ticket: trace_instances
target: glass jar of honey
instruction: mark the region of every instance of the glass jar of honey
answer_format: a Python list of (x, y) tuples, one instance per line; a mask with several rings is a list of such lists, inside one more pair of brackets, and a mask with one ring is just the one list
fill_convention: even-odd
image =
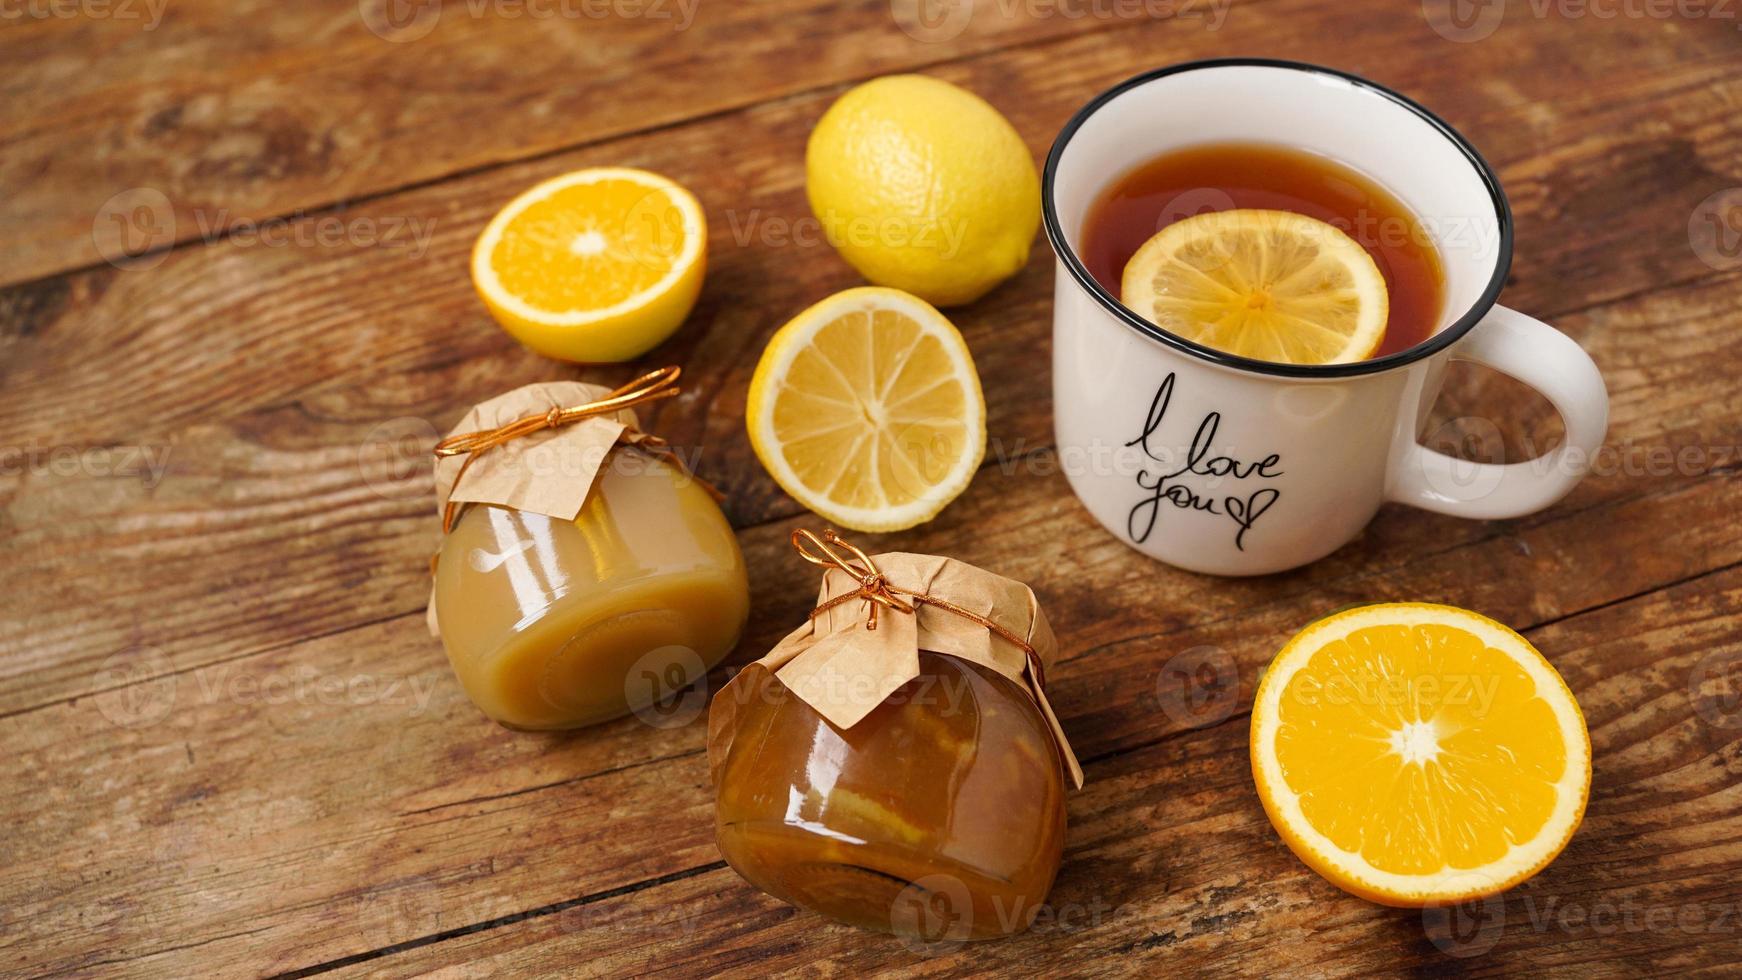
[(985, 939), (1022, 931), (1042, 907), (1060, 864), (1066, 828), (1065, 791), (1082, 777), (1040, 687), (1039, 670), (1057, 646), (1027, 587), (948, 559), (911, 555), (867, 556), (831, 535), (803, 543), (843, 558), (825, 577), (820, 614), (717, 694), (710, 719), (710, 756), (716, 790), (718, 843), (728, 863), (753, 884), (775, 897), (852, 925), (924, 939)]
[[(709, 489), (672, 458), (656, 453), (626, 408), (615, 409), (544, 426), (467, 453), (478, 464), (456, 478), (445, 511), (449, 525), (436, 561), (432, 601), (433, 619), (457, 677), (468, 695), (486, 715), (509, 728), (529, 730), (565, 729), (593, 724), (637, 710), (693, 683), (734, 647), (749, 610), (746, 570), (733, 533)], [(489, 436), (523, 420), (605, 401), (622, 394), (572, 382), (510, 392), (508, 405), (483, 404), (457, 429), (470, 436)], [(564, 513), (571, 507), (578, 475), (582, 481), (578, 511), (559, 514), (459, 497), (492, 497), (491, 485), (511, 486), (516, 501)], [(524, 492), (542, 480), (558, 482), (547, 494)], [(584, 446), (594, 447), (596, 459), (585, 459)], [(549, 442), (566, 436), (569, 449)]]

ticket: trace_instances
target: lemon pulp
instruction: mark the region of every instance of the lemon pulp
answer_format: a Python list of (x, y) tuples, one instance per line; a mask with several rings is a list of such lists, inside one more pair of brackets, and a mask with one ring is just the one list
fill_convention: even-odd
[(917, 298), (897, 290), (868, 287), (839, 293), (795, 317), (771, 341), (754, 374), (746, 419), (754, 450), (779, 484), (805, 506), (837, 523), (859, 530), (892, 530), (926, 521), (965, 488), (984, 452), (984, 403), (973, 363), (958, 332), (940, 313)]
[(1126, 264), (1122, 281), (1122, 302), (1172, 334), (1216, 349), (1255, 359), (1298, 364), (1346, 363), (1370, 357), (1383, 340), (1390, 306), (1384, 278), (1367, 250), (1333, 225), (1293, 212), (1252, 209), (1238, 209), (1197, 215), (1171, 224), (1144, 243)]

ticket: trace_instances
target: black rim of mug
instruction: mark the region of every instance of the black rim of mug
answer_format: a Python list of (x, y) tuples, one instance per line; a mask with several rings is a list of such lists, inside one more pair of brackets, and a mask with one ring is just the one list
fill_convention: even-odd
[[(1513, 226), (1510, 206), (1494, 169), (1460, 133), (1428, 109), (1408, 97), (1358, 75), (1304, 62), (1258, 58), (1226, 58), (1184, 62), (1136, 75), (1108, 89), (1079, 109), (1063, 127), (1048, 155), (1042, 178), (1044, 225), (1051, 246), (1077, 283), (1111, 314), (1143, 336), (1203, 360), (1247, 372), (1294, 378), (1341, 378), (1380, 373), (1422, 360), (1453, 345), (1486, 316), (1496, 303), (1510, 270), (1513, 250)], [(1493, 274), (1476, 302), (1452, 323), (1419, 344), (1381, 357), (1346, 364), (1299, 365), (1257, 360), (1220, 351), (1169, 333), (1129, 309), (1096, 281), (1068, 243), (1057, 213), (1053, 188), (1062, 155), (1079, 128), (1102, 107), (1124, 93), (1154, 81), (1184, 72), (1231, 67), (1254, 67), (1292, 70), (1333, 77), (1389, 100), (1422, 119), (1456, 147), (1482, 178), (1494, 207), (1499, 234), (1499, 247)]]

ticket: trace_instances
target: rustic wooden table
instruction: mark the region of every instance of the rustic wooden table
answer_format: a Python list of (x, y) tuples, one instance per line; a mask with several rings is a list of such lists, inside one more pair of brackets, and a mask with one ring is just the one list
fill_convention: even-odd
[[(25, 974), (744, 973), (970, 972), (1733, 972), (1742, 961), (1742, 494), (1737, 447), (1742, 426), (1742, 14), (1721, 2), (1448, 4), (1336, 0), (985, 0), (979, 3), (669, 0), (478, 2), (77, 0), (11, 5), (0, 33), (0, 380), (0, 743), (4, 748), (0, 968)], [(699, 472), (722, 487), (753, 572), (754, 616), (733, 666), (759, 655), (807, 611), (815, 574), (787, 552), (791, 529), (819, 524), (779, 491), (750, 454), (741, 420), (750, 372), (769, 332), (804, 305), (859, 281), (809, 224), (801, 167), (808, 129), (846, 85), (881, 73), (917, 69), (973, 88), (1007, 112), (1039, 158), (1071, 111), (1112, 82), (1163, 63), (1230, 53), (1305, 59), (1365, 74), (1426, 102), (1469, 135), (1501, 171), (1518, 216), (1517, 258), (1505, 302), (1555, 323), (1592, 352), (1611, 386), (1612, 429), (1592, 475), (1560, 506), (1525, 520), (1481, 524), (1388, 507), (1358, 541), (1308, 569), (1253, 581), (1200, 578), (1145, 560), (1096, 527), (1068, 491), (1050, 449), (1049, 316), (1053, 257), (1040, 240), (1019, 277), (956, 315), (984, 377), (993, 443), (972, 489), (932, 524), (870, 545), (950, 554), (1033, 584), (1064, 642), (1051, 693), (1086, 769), (1050, 914), (1025, 937), (930, 955), (787, 908), (740, 881), (715, 850), (701, 723), (656, 729), (633, 718), (559, 738), (514, 734), (488, 723), (465, 699), (423, 623), (428, 557), (437, 539), (426, 450), (469, 404), (534, 379), (622, 380), (651, 365), (682, 363), (688, 390), (650, 412), (649, 427), (701, 452)], [(1585, 825), (1558, 862), (1504, 899), (1436, 918), (1347, 897), (1296, 861), (1269, 827), (1249, 779), (1246, 712), (1259, 669), (1293, 629), (1337, 606), (1392, 597), (1464, 604), (1518, 627), (1558, 666), (1581, 701), (1595, 746), (1595, 782)], [(581, 370), (533, 356), (492, 325), (465, 274), (471, 242), (495, 208), (540, 177), (601, 163), (649, 166), (695, 189), (709, 214), (712, 262), (701, 305), (677, 336), (638, 365)], [(1454, 372), (1432, 439), (1489, 458), (1525, 459), (1559, 437), (1554, 413), (1517, 384), (1472, 370)]]

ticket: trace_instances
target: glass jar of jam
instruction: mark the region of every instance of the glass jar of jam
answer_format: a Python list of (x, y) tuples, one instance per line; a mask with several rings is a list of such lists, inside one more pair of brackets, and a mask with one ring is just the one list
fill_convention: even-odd
[(708, 488), (673, 461), (628, 445), (617, 445), (606, 454), (572, 520), (485, 502), (466, 504), (444, 537), (436, 563), (432, 607), (446, 653), (466, 693), (486, 715), (509, 728), (529, 730), (567, 729), (593, 724), (637, 710), (697, 680), (735, 646), (749, 611), (746, 569), (733, 533)]
[[(775, 897), (852, 925), (926, 939), (984, 939), (1022, 931), (1043, 905), (1060, 864), (1066, 828), (1065, 786), (1081, 777), (1038, 688), (1029, 682), (1023, 654), (1007, 648), (998, 668), (960, 651), (1007, 645), (981, 631), (979, 642), (963, 642), (975, 628), (945, 610), (913, 601), (909, 555), (865, 557), (913, 612), (882, 607), (880, 629), (893, 633), (894, 617), (916, 616), (917, 671), (848, 726), (837, 725), (781, 680), (780, 650), (742, 672), (716, 699), (711, 726), (719, 846), (728, 863), (749, 881)], [(950, 583), (931, 577), (928, 596), (946, 600), (967, 579), (999, 582), (1006, 597), (1026, 587), (953, 562), (960, 574)], [(1054, 643), (1029, 595), (1037, 631), (1012, 624), (1049, 658)], [(858, 667), (873, 684), (903, 651), (880, 663), (864, 657)], [(966, 608), (992, 609), (987, 619), (1005, 617), (1011, 602), (970, 602)], [(825, 582), (824, 603), (845, 594), (843, 581)], [(955, 636), (933, 637), (928, 621)], [(932, 652), (927, 646), (947, 647), (956, 653)]]

